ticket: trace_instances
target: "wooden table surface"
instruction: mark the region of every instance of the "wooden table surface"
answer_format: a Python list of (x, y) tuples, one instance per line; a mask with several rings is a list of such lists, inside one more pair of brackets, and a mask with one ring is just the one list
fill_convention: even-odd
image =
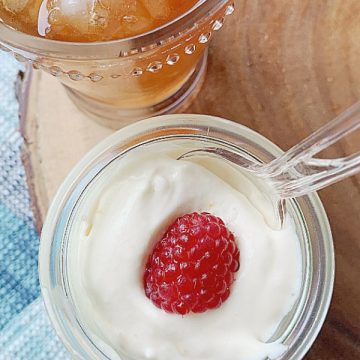
[[(290, 147), (360, 98), (360, 0), (236, 0), (236, 11), (233, 16), (228, 18), (224, 27), (215, 37), (211, 47), (208, 75), (202, 90), (188, 112), (216, 115), (239, 122), (263, 134), (284, 149)], [(336, 279), (332, 304), (324, 326), (314, 345), (306, 357), (306, 360), (360, 359), (360, 176), (358, 175), (321, 191), (320, 196), (323, 201), (331, 223), (336, 251)], [(67, 172), (88, 148), (107, 135), (111, 131), (90, 123), (78, 113), (78, 120), (72, 119), (72, 126), (78, 130), (69, 134), (66, 112), (73, 115), (76, 111), (55, 80), (44, 76), (42, 80), (38, 79), (35, 87), (37, 104), (24, 125), (23, 131), (27, 146), (24, 153), (28, 176), (40, 223), (57, 187)], [(360, 132), (332, 147), (327, 156), (339, 157), (360, 150)], [(61, 101), (66, 102), (61, 118), (50, 109)], [(76, 150), (63, 148), (66, 143), (76, 144)], [(42, 94), (46, 94), (46, 101), (41, 102)]]

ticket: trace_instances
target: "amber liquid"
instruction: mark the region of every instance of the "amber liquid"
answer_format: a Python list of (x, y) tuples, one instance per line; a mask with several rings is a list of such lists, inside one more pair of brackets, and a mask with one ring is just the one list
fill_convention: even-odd
[[(198, 42), (200, 34), (211, 31), (210, 18), (203, 25), (196, 27), (191, 32), (177, 37), (173, 40), (144, 53), (137, 55), (106, 60), (73, 60), (68, 56), (62, 59), (39, 57), (40, 67), (54, 75), (51, 69), (58, 68), (62, 70), (59, 80), (82, 96), (88, 99), (88, 103), (94, 101), (98, 103), (123, 109), (148, 109), (168, 101), (183, 87), (194, 72), (208, 44)], [(125, 38), (145, 33), (165, 24), (191, 9), (200, 0), (29, 0), (0, 0), (0, 20), (19, 31), (33, 35), (62, 41), (81, 42), (105, 41)], [(74, 72), (82, 73), (82, 80), (77, 81), (70, 76)], [(161, 62), (160, 71), (151, 71), (151, 64)], [(224, 8), (213, 14), (212, 19), (223, 16)], [(140, 69), (141, 75), (133, 76), (134, 72)], [(169, 59), (176, 58), (176, 64), (172, 64)], [(102, 79), (94, 82), (93, 79)], [(191, 51), (186, 51), (189, 46)]]
[(137, 35), (144, 33), (163, 25), (184, 13), (196, 4), (198, 0), (80, 0), (76, 1), (66, 0), (0, 0), (0, 18), (5, 23), (21, 31), (29, 34), (58, 40), (83, 42), (102, 41), (114, 40)]

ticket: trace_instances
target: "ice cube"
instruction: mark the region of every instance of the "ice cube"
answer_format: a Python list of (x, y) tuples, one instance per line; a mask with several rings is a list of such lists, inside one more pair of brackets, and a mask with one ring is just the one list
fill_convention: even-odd
[(70, 26), (80, 31), (80, 33), (85, 34), (89, 32), (96, 32), (96, 28), (106, 26), (108, 20), (109, 10), (102, 4), (106, 1), (92, 0), (51, 0), (48, 2), (49, 22), (50, 24), (65, 25)]
[(16, 13), (20, 12), (25, 9), (25, 8), (30, 0), (2, 0), (4, 7), (9, 11), (16, 14)]
[(50, 27), (48, 20), (47, 1), (42, 1), (41, 5), (39, 9), (38, 18), (38, 31), (39, 35), (44, 36), (46, 36), (46, 34), (48, 30)]
[(60, 10), (64, 17), (77, 17), (75, 18), (83, 17), (87, 17), (91, 12), (95, 6), (96, 1), (94, 0), (59, 0), (61, 1), (54, 2), (58, 4), (59, 11)]
[(119, 14), (126, 15), (130, 15), (134, 14), (137, 10), (137, 6), (139, 1), (135, 0), (106, 0), (106, 2), (103, 1), (105, 0), (102, 0), (103, 5), (107, 7), (107, 8), (111, 8), (112, 12)]
[(150, 16), (148, 11), (144, 5), (142, 1), (126, 0), (119, 0), (116, 4), (117, 10), (119, 15), (122, 21), (122, 29), (125, 36), (131, 36), (148, 31), (152, 26), (152, 20)]
[(168, 18), (170, 14), (171, 10), (168, 3), (168, 0), (142, 0), (145, 7), (149, 13), (151, 18), (157, 19)]

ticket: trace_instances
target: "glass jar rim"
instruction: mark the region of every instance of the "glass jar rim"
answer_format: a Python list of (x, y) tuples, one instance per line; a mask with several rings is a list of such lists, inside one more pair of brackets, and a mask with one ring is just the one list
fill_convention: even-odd
[[(103, 160), (105, 154), (126, 152), (133, 148), (128, 145), (136, 146), (146, 144), (148, 139), (157, 139), (166, 136), (181, 137), (185, 130), (196, 135), (200, 131), (204, 132), (203, 138), (213, 139), (210, 134), (212, 128), (221, 132), (225, 139), (228, 134), (249, 140), (256, 146), (273, 157), (280, 155), (282, 150), (265, 137), (242, 125), (216, 117), (204, 115), (167, 115), (141, 121), (120, 130), (103, 141), (94, 148), (78, 163), (65, 180), (59, 190), (50, 208), (48, 218), (44, 225), (43, 233), (40, 246), (39, 268), (41, 285), (46, 306), (51, 320), (60, 337), (64, 340), (64, 332), (59, 327), (58, 315), (56, 311), (56, 306), (50, 301), (54, 294), (50, 294), (51, 282), (50, 263), (53, 259), (51, 249), (56, 228), (61, 221), (60, 227), (64, 228), (64, 224), (60, 217), (66, 203), (66, 196), (73, 195), (73, 187), (75, 182), (84, 180), (83, 173), (91, 174), (92, 178), (84, 181), (83, 187), (87, 186), (96, 177), (95, 173), (99, 172), (111, 162), (99, 167), (99, 162)], [(305, 329), (300, 329), (302, 337), (296, 340), (296, 345), (290, 357), (281, 357), (281, 359), (301, 359), (307, 352), (317, 336), (325, 319), (330, 303), (333, 289), (335, 264), (331, 231), (325, 211), (317, 194), (305, 196), (311, 206), (311, 210), (317, 223), (316, 231), (321, 243), (319, 253), (321, 269), (318, 269), (319, 274), (319, 286), (311, 289), (310, 297), (315, 297), (310, 306), (311, 313), (307, 314), (305, 321)], [(120, 142), (126, 140), (125, 149), (121, 149)], [(313, 321), (315, 315), (317, 321)], [(71, 207), (68, 211), (72, 211)]]
[(144, 33), (138, 35), (116, 40), (93, 42), (72, 42), (53, 40), (32, 35), (21, 32), (11, 27), (0, 21), (0, 44), (2, 43), (7, 47), (14, 49), (19, 53), (29, 51), (41, 56), (54, 57), (58, 59), (87, 60), (91, 59), (96, 60), (106, 60), (126, 57), (147, 52), (167, 43), (178, 37), (183, 35), (200, 26), (202, 19), (214, 13), (227, 3), (233, 8), (234, 5), (230, 5), (229, 0), (199, 0), (191, 9), (172, 20), (161, 26)]

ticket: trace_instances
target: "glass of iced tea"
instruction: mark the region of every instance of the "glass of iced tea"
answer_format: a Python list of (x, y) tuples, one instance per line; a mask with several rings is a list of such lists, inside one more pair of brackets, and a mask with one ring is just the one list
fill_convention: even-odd
[(223, 25), (225, 18), (234, 11), (234, 2), (227, 0), (50, 0), (0, 0), (0, 47), (5, 50), (12, 51), (18, 60), (30, 63), (34, 69), (41, 69), (58, 78), (63, 84), (76, 105), (104, 125), (117, 129), (125, 122), (164, 113), (181, 111), (195, 96), (201, 85), (206, 70), (207, 50), (210, 39)]

